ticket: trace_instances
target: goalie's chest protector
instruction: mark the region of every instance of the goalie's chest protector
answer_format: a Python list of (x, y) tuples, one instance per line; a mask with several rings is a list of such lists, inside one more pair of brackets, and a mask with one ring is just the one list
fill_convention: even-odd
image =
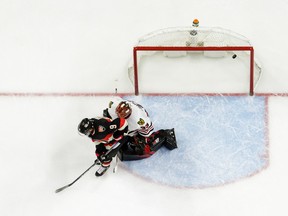
[(139, 130), (144, 129), (142, 128), (146, 126), (144, 125), (151, 125), (151, 121), (147, 112), (141, 105), (131, 102), (129, 103), (132, 109), (132, 115), (127, 119), (129, 126), (129, 131)]

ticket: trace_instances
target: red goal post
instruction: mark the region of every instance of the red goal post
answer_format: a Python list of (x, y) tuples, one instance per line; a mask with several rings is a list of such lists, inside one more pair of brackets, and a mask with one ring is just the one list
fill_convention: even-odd
[(128, 70), (129, 77), (134, 85), (135, 96), (139, 94), (139, 64), (141, 57), (153, 55), (157, 52), (178, 52), (176, 51), (184, 52), (202, 52), (207, 54), (208, 52), (213, 53), (220, 51), (225, 52), (237, 52), (237, 57), (246, 58), (249, 62), (249, 94), (253, 95), (258, 82), (261, 76), (261, 65), (255, 60), (254, 49), (247, 38), (231, 31), (220, 28), (207, 28), (195, 27), (176, 28), (170, 28), (157, 31), (149, 34), (140, 39), (138, 43), (133, 50), (133, 55), (132, 64), (129, 65)]

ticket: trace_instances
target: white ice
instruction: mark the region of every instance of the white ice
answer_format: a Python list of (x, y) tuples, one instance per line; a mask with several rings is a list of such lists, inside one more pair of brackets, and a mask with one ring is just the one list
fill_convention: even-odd
[[(119, 167), (117, 174), (111, 172), (97, 180), (91, 170), (70, 188), (58, 194), (54, 193), (55, 189), (71, 182), (94, 162), (94, 145), (77, 134), (76, 126), (84, 116), (91, 116), (101, 112), (109, 97), (34, 97), (0, 96), (0, 125), (1, 129), (0, 146), (0, 216), (73, 215), (185, 215), (205, 216), (214, 215), (251, 215), (256, 216), (287, 215), (286, 198), (288, 191), (287, 162), (288, 97), (269, 97), (269, 114), (270, 164), (267, 169), (251, 177), (225, 186), (202, 189), (177, 189), (148, 182)], [(112, 1), (25, 0), (1, 0), (0, 5), (0, 93), (53, 92), (114, 92), (115, 88), (120, 92), (134, 92), (126, 73), (127, 65), (132, 53), (132, 48), (140, 36), (161, 28), (191, 25), (193, 18), (198, 18), (203, 26), (220, 26), (244, 35), (250, 39), (255, 48), (256, 54), (263, 67), (263, 76), (256, 92), (263, 93), (288, 93), (286, 64), (287, 32), (285, 25), (287, 19), (288, 3), (283, 0), (267, 1), (232, 1), (226, 0), (212, 1), (206, 0), (198, 1), (184, 0), (172, 1), (156, 0), (137, 1), (127, 0)]]

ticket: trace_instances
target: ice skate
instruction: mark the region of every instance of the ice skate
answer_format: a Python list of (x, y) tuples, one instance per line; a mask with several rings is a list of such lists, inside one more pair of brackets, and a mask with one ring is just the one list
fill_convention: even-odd
[(102, 166), (102, 164), (96, 172), (95, 175), (98, 177), (102, 176), (108, 169), (110, 166)]

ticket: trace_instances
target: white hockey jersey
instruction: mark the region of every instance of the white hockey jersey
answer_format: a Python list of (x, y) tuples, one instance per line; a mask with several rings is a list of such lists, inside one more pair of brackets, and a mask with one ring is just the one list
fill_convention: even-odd
[(153, 132), (154, 128), (152, 123), (147, 112), (141, 105), (136, 103), (132, 101), (124, 100), (123, 99), (119, 97), (114, 97), (110, 102), (108, 107), (108, 111), (112, 119), (118, 118), (117, 114), (116, 113), (116, 109), (118, 105), (121, 101), (124, 101), (128, 103), (132, 110), (132, 112), (130, 116), (126, 119), (128, 123), (128, 135), (130, 136), (134, 136), (138, 134), (139, 134), (145, 137), (149, 137)]

